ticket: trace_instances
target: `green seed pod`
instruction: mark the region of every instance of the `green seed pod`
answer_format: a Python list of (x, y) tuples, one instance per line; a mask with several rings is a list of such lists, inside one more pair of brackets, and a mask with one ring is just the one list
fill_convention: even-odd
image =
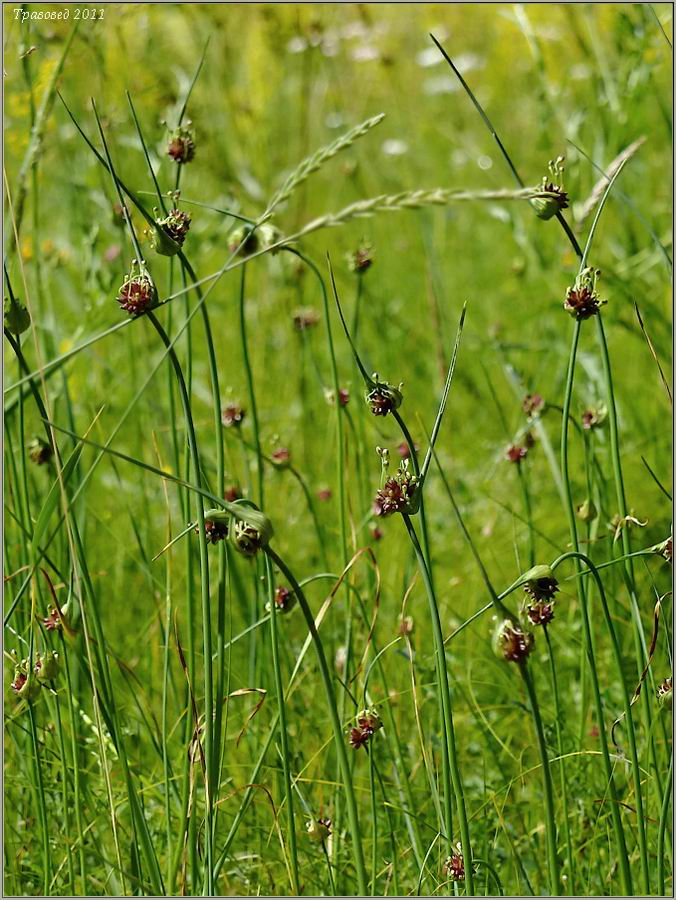
[(6, 296), (3, 303), (4, 323), (4, 327), (11, 333), (18, 336), (24, 332), (30, 327), (31, 321), (28, 311), (24, 304), (16, 298), (10, 296)]
[(180, 245), (170, 237), (170, 236), (163, 228), (158, 220), (155, 226), (150, 229), (150, 242), (152, 247), (158, 254), (169, 257), (175, 256), (180, 251)]
[(548, 220), (555, 216), (558, 212), (568, 207), (566, 192), (561, 190), (557, 185), (551, 184), (542, 186), (540, 194), (530, 200), (531, 205), (534, 210), (537, 217), (543, 220)]
[(44, 683), (52, 681), (56, 678), (60, 671), (59, 654), (54, 651), (47, 651), (43, 657), (38, 657), (35, 664), (35, 671), (37, 679), (40, 683)]

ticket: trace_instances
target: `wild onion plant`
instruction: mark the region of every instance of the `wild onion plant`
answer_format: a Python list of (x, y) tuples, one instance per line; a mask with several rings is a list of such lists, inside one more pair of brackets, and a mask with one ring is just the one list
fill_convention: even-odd
[(5, 358), (5, 892), (11, 896), (470, 896), (672, 894), (672, 663), (669, 382), (671, 248), (669, 187), (671, 38), (668, 6), (471, 7), (172, 6), (112, 4), (93, 17), (47, 18), (39, 4), (6, 11), (4, 308)]

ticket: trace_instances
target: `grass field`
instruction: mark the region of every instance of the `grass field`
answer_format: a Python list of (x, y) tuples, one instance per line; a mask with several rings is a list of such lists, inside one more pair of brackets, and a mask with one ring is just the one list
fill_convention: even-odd
[(672, 895), (671, 543), (672, 7), (667, 4), (107, 5), (99, 8), (50, 4), (4, 5), (5, 130), (4, 561), (4, 895)]

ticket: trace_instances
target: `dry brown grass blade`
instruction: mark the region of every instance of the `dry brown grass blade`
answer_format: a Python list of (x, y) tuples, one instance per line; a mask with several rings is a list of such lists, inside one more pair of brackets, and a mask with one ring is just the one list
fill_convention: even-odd
[(267, 691), (262, 688), (241, 688), (230, 693), (224, 700), (226, 702), (233, 698), (244, 696), (254, 693), (260, 695), (261, 699), (255, 705), (253, 709), (248, 715), (242, 728), (236, 740), (236, 746), (239, 746), (241, 739), (244, 735), (249, 724), (253, 718), (259, 711), (264, 703), (267, 696)]
[(589, 196), (580, 209), (576, 226), (579, 230), (589, 216), (595, 209), (602, 198), (609, 182), (623, 165), (628, 160), (637, 152), (646, 140), (644, 135), (633, 142), (622, 151), (610, 164), (606, 173), (595, 184)]

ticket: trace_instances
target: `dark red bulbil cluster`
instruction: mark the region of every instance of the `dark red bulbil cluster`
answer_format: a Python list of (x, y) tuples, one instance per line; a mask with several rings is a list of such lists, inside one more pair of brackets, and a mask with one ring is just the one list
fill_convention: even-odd
[(148, 274), (143, 270), (136, 274), (132, 271), (119, 290), (117, 300), (123, 310), (134, 316), (138, 316), (150, 309), (154, 304), (156, 296), (155, 287), (152, 280)]
[(534, 417), (541, 413), (544, 408), (545, 404), (544, 400), (540, 394), (535, 393), (526, 395), (522, 403), (522, 407), (523, 411), (529, 419)]
[(497, 628), (494, 641), (494, 649), (497, 655), (510, 662), (522, 662), (528, 657), (534, 646), (534, 636), (528, 632), (524, 632), (516, 622), (506, 619)]
[(359, 713), (356, 720), (356, 726), (352, 727), (349, 734), (349, 741), (354, 750), (366, 745), (370, 741), (372, 737), (382, 726), (380, 718), (375, 710), (367, 709)]
[[(208, 543), (215, 544), (227, 538), (228, 534), (228, 528), (226, 522), (217, 521), (210, 519), (206, 519), (204, 520), (206, 539)], [(196, 528), (195, 530), (197, 534), (200, 530)]]
[(192, 218), (189, 213), (176, 209), (172, 209), (164, 219), (158, 220), (157, 225), (161, 227), (168, 237), (180, 246), (182, 246), (189, 231)]
[(446, 859), (443, 865), (443, 873), (452, 881), (457, 882), (465, 880), (465, 869), (463, 856), (459, 849)]
[(245, 411), (239, 404), (231, 403), (225, 406), (222, 410), (221, 416), (222, 424), (226, 427), (239, 427), (242, 423), (245, 417)]
[(549, 624), (554, 618), (554, 605), (553, 601), (535, 600), (526, 604), (526, 615), (533, 626), (544, 626)]
[(407, 468), (400, 468), (396, 475), (386, 481), (381, 489), (377, 491), (373, 506), (373, 513), (380, 517), (385, 517), (398, 512), (402, 513), (412, 511), (412, 506), (418, 482), (416, 476), (410, 473)]
[(554, 577), (548, 576), (544, 576), (524, 583), (524, 591), (536, 601), (542, 601), (553, 600), (554, 596), (559, 590), (558, 582)]
[(195, 155), (195, 144), (192, 132), (188, 125), (179, 125), (171, 135), (167, 149), (168, 154), (177, 164), (184, 164), (192, 161)]

